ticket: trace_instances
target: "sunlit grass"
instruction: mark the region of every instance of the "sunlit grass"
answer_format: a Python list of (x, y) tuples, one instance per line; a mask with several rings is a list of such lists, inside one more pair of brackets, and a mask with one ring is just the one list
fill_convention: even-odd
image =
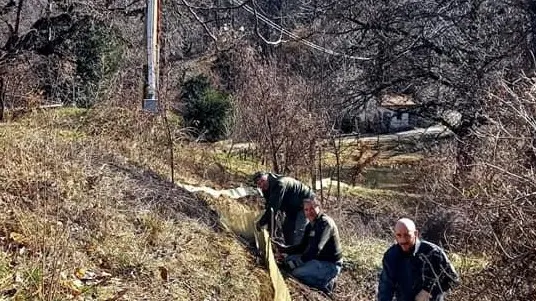
[[(0, 231), (3, 245), (12, 247), (13, 251), (0, 258), (0, 288), (17, 287), (17, 297), (32, 300), (66, 300), (74, 297), (106, 299), (115, 298), (126, 289), (124, 297), (134, 300), (177, 300), (214, 298), (220, 300), (265, 300), (261, 293), (269, 283), (267, 274), (257, 266), (253, 257), (243, 245), (228, 234), (217, 231), (217, 220), (208, 205), (169, 183), (169, 166), (165, 131), (161, 120), (128, 110), (87, 111), (70, 109), (62, 109), (51, 112), (35, 113), (25, 119), (3, 126), (0, 136), (0, 152), (5, 164), (0, 171), (0, 221)], [(183, 146), (176, 158), (176, 179), (203, 178), (197, 171), (207, 163), (202, 155), (189, 162), (192, 152)], [(102, 284), (80, 283), (73, 274), (79, 268), (111, 274)], [(163, 267), (170, 276), (163, 280), (160, 271)], [(10, 238), (10, 232), (18, 233)]]
[(489, 266), (490, 262), (490, 258), (488, 258), (484, 255), (467, 254), (457, 253), (450, 253), (448, 255), (452, 263), (457, 271), (462, 275), (468, 275), (475, 274), (482, 271)]
[(343, 253), (346, 261), (354, 265), (356, 265), (360, 268), (368, 271), (375, 272), (381, 269), (383, 255), (391, 244), (391, 242), (368, 236), (360, 239), (355, 238), (347, 241), (343, 247)]

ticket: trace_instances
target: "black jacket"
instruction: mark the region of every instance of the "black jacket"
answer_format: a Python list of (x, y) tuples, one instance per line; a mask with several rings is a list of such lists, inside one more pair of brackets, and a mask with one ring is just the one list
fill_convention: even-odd
[(293, 178), (270, 173), (268, 175), (268, 180), (269, 186), (267, 191), (262, 191), (263, 196), (266, 200), (265, 211), (259, 222), (260, 225), (265, 225), (269, 223), (271, 211), (270, 210), (272, 207), (274, 214), (280, 211), (285, 212), (287, 216), (294, 216), (299, 212), (303, 210), (303, 200), (312, 196), (313, 192), (308, 186)]
[(288, 254), (302, 254), (301, 259), (304, 262), (315, 260), (334, 262), (342, 260), (342, 253), (338, 230), (333, 219), (321, 212), (314, 221), (307, 224), (301, 244), (286, 247), (283, 251)]
[(432, 296), (431, 301), (440, 300), (444, 293), (450, 289), (459, 282), (459, 277), (443, 250), (439, 246), (423, 240), (418, 240), (412, 252), (406, 254), (398, 244), (391, 246), (385, 253), (383, 259), (383, 267), (380, 278), (378, 290), (378, 301), (392, 301), (395, 295), (397, 301), (414, 301), (417, 294), (423, 289), (429, 292)]

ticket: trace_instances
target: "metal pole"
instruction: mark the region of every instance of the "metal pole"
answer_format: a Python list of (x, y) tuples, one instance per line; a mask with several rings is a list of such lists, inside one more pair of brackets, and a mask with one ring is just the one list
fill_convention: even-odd
[(147, 74), (144, 99), (143, 102), (143, 109), (155, 113), (157, 112), (157, 106), (158, 98), (157, 94), (158, 88), (158, 64), (159, 60), (158, 47), (158, 35), (157, 31), (158, 25), (158, 0), (147, 0), (146, 28), (147, 46)]

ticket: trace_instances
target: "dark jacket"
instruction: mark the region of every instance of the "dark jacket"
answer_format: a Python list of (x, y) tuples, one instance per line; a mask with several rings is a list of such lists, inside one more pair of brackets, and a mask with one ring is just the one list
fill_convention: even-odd
[(458, 275), (442, 249), (436, 245), (423, 240), (418, 240), (412, 252), (405, 253), (398, 244), (391, 246), (385, 253), (383, 259), (383, 267), (380, 278), (378, 290), (378, 301), (392, 301), (395, 295), (397, 301), (414, 301), (417, 294), (423, 289), (429, 292), (432, 296), (431, 301), (442, 300), (444, 293), (449, 290), (458, 283), (459, 279)]
[(312, 196), (313, 194), (312, 190), (306, 185), (299, 181), (293, 178), (270, 173), (268, 175), (268, 180), (269, 186), (267, 191), (261, 191), (266, 201), (265, 211), (259, 222), (260, 225), (265, 225), (269, 223), (271, 213), (270, 209), (272, 208), (275, 215), (279, 210), (285, 212), (287, 216), (294, 216), (303, 209), (303, 200)]
[(340, 242), (338, 229), (333, 219), (322, 212), (313, 222), (308, 223), (305, 229), (304, 235), (300, 244), (284, 248), (282, 251), (290, 255), (295, 254), (302, 254), (301, 259), (304, 262), (316, 259), (322, 261), (336, 262), (342, 260), (342, 252)]

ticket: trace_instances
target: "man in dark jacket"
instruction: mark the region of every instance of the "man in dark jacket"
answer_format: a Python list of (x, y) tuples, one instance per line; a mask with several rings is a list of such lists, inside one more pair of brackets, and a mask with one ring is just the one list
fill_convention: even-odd
[(279, 252), (289, 255), (284, 260), (285, 266), (290, 270), (292, 275), (304, 283), (311, 286), (319, 289), (327, 293), (331, 293), (334, 287), (336, 278), (340, 273), (342, 268), (342, 251), (340, 243), (338, 228), (332, 218), (321, 212), (320, 202), (313, 197), (304, 201), (304, 212), (310, 224), (307, 224), (303, 238), (299, 244), (288, 246), (273, 241)]
[(275, 214), (279, 211), (285, 212), (285, 218), (283, 222), (282, 228), (285, 244), (291, 245), (300, 243), (307, 221), (303, 212), (303, 199), (310, 198), (313, 194), (311, 189), (301, 182), (293, 178), (264, 172), (257, 172), (253, 177), (253, 181), (261, 191), (266, 201), (265, 212), (255, 226), (259, 229), (263, 226), (270, 224), (271, 214), (271, 208)]
[(390, 247), (385, 253), (383, 259), (383, 265), (378, 288), (378, 301), (392, 301), (395, 296), (398, 301), (440, 301), (444, 300), (445, 293), (458, 283), (459, 277), (443, 250), (436, 245), (418, 238), (418, 232), (413, 221), (404, 217), (395, 224), (395, 238), (397, 243)]

